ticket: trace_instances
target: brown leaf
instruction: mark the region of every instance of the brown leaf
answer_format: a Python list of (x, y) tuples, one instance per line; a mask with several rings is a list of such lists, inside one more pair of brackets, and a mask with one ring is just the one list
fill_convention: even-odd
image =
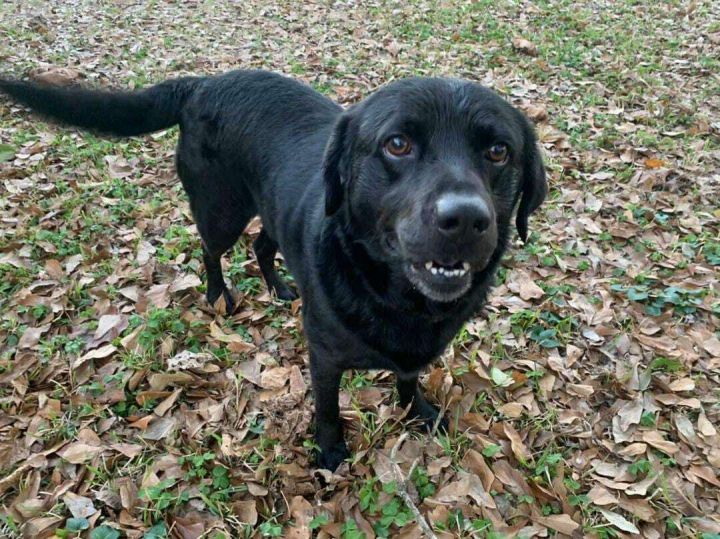
[(138, 493), (137, 485), (128, 477), (123, 477), (116, 480), (116, 484), (120, 495), (122, 507), (127, 511), (132, 511), (137, 501)]
[(668, 385), (669, 389), (676, 392), (691, 391), (695, 389), (695, 383), (693, 379), (688, 377), (675, 380)]
[(715, 428), (711, 422), (706, 417), (705, 413), (700, 413), (698, 417), (698, 429), (701, 434), (706, 437), (711, 437), (716, 436), (717, 432)]
[(484, 457), (478, 452), (473, 449), (469, 449), (466, 453), (461, 464), (465, 468), (474, 473), (481, 478), (482, 483), (485, 490), (489, 491), (495, 478), (490, 468), (486, 463)]
[(47, 537), (48, 532), (57, 528), (58, 526), (64, 519), (61, 517), (51, 516), (53, 517), (39, 517), (29, 520), (23, 527), (23, 536), (28, 538), (41, 537)]
[(716, 336), (712, 336), (703, 342), (703, 348), (712, 356), (716, 358), (720, 358), (720, 340)]
[(80, 496), (72, 492), (67, 492), (63, 498), (63, 501), (74, 518), (87, 518), (96, 513), (97, 509), (95, 508), (91, 499), (83, 496)]
[(304, 526), (309, 524), (313, 517), (313, 507), (306, 499), (301, 496), (295, 496), (291, 501), (289, 507), (290, 513), (296, 523)]
[(175, 278), (169, 288), (169, 293), (176, 293), (188, 289), (197, 287), (201, 285), (202, 281), (197, 275), (193, 274), (185, 274)]
[(538, 122), (542, 121), (547, 120), (548, 116), (547, 110), (544, 106), (540, 105), (530, 105), (526, 107), (525, 106), (524, 111), (527, 117), (534, 122)]
[(655, 430), (643, 432), (642, 440), (652, 446), (669, 455), (672, 455), (679, 450), (678, 446), (673, 442), (668, 441), (663, 438), (659, 431)]
[(548, 528), (555, 530), (560, 533), (570, 536), (578, 529), (580, 528), (580, 524), (576, 523), (568, 514), (561, 514), (557, 515), (553, 515), (546, 517), (537, 516), (533, 517), (533, 521), (538, 523)]
[(180, 539), (199, 539), (205, 535), (206, 525), (205, 527), (205, 522), (196, 516), (194, 518), (186, 517), (173, 516), (173, 532), (175, 532), (173, 536), (176, 534), (180, 536)]
[(581, 397), (587, 397), (593, 394), (594, 390), (593, 386), (589, 385), (577, 384), (567, 384), (567, 389), (569, 393)]
[(506, 459), (493, 461), (492, 470), (496, 477), (502, 484), (506, 486), (511, 493), (517, 496), (526, 495), (531, 495), (531, 490), (522, 474), (516, 469), (512, 467)]
[(70, 444), (60, 451), (58, 453), (63, 459), (72, 464), (80, 464), (89, 461), (105, 449), (101, 446), (91, 445), (81, 442), (76, 442)]
[(142, 430), (146, 430), (151, 422), (156, 416), (150, 414), (133, 422), (129, 424), (130, 427), (137, 428)]
[(647, 444), (639, 442), (635, 443), (632, 443), (618, 452), (619, 455), (626, 456), (630, 456), (630, 457), (639, 455), (644, 454), (647, 449)]
[(639, 496), (645, 496), (649, 487), (653, 485), (656, 481), (658, 477), (656, 474), (651, 474), (643, 480), (639, 482), (632, 484), (626, 488), (625, 493), (632, 496), (638, 495)]
[(129, 323), (128, 316), (120, 314), (114, 314), (110, 315), (105, 315), (101, 316), (98, 322), (98, 326), (92, 338), (97, 341), (104, 339), (105, 341), (114, 339), (118, 336), (128, 327)]
[(159, 284), (151, 287), (147, 292), (145, 296), (152, 305), (160, 309), (164, 309), (170, 304), (171, 300), (169, 289), (171, 285), (165, 284)]
[(50, 329), (51, 325), (48, 324), (43, 326), (37, 327), (28, 327), (23, 333), (17, 344), (18, 348), (22, 349), (25, 348), (31, 348), (38, 344), (42, 335)]
[(110, 446), (112, 449), (121, 453), (130, 459), (132, 459), (138, 455), (143, 451), (143, 446), (137, 444), (119, 443), (115, 443)]
[(594, 485), (591, 489), (587, 494), (589, 500), (596, 505), (601, 506), (615, 504), (618, 500), (617, 496), (613, 495), (610, 491), (603, 487), (599, 485)]
[(234, 511), (240, 522), (255, 526), (258, 520), (258, 515), (256, 507), (256, 499), (250, 499), (252, 500), (239, 501), (232, 504)]
[(176, 424), (176, 420), (173, 418), (167, 418), (164, 417), (155, 419), (141, 435), (142, 438), (155, 441), (160, 440), (170, 435), (175, 430)]
[(181, 393), (183, 389), (176, 389), (172, 394), (167, 397), (160, 403), (155, 407), (154, 412), (157, 416), (164, 416), (172, 407)]
[(73, 362), (72, 368), (75, 369), (79, 368), (80, 366), (91, 359), (100, 359), (105, 358), (111, 355), (117, 351), (117, 349), (113, 344), (108, 344), (98, 348), (90, 351), (78, 358)]
[(279, 389), (285, 386), (289, 379), (290, 375), (291, 369), (286, 367), (276, 367), (267, 370), (262, 373), (260, 380), (260, 386), (266, 389)]
[(537, 46), (533, 43), (523, 38), (517, 37), (512, 39), (513, 48), (519, 52), (526, 54), (530, 56), (537, 56), (538, 52)]
[(537, 285), (527, 272), (520, 270), (515, 270), (512, 275), (507, 286), (509, 290), (520, 295), (521, 299), (526, 300), (541, 298), (544, 294), (543, 289)]
[(667, 501), (678, 511), (685, 516), (700, 516), (703, 514), (697, 506), (697, 502), (694, 499), (684, 488), (681, 479), (674, 474), (667, 477), (662, 478), (661, 485), (663, 488), (663, 493)]
[(71, 68), (59, 67), (46, 67), (44, 68), (39, 68), (29, 71), (29, 77), (33, 80), (45, 84), (57, 86), (69, 86), (78, 83), (83, 77), (80, 71)]
[(175, 373), (158, 373), (151, 375), (148, 379), (149, 384), (152, 389), (156, 391), (161, 391), (170, 386), (183, 386), (191, 384), (195, 381), (195, 377), (191, 374), (183, 372), (177, 372)]
[(717, 487), (720, 487), (720, 481), (717, 476), (713, 469), (708, 466), (701, 466), (693, 465), (688, 468), (687, 473), (693, 474), (695, 476), (700, 478)]
[(511, 419), (515, 419), (520, 417), (524, 409), (523, 405), (514, 401), (513, 403), (508, 403), (501, 406), (498, 409), (503, 415)]
[(45, 269), (51, 279), (60, 280), (65, 277), (65, 273), (59, 261), (54, 259), (48, 259), (45, 263)]
[(454, 504), (459, 502), (469, 494), (470, 488), (469, 478), (465, 477), (465, 478), (450, 483), (439, 489), (437, 493), (433, 497), (434, 500), (440, 503)]
[(619, 409), (617, 414), (612, 423), (613, 427), (613, 435), (616, 442), (621, 443), (629, 440), (628, 432), (631, 426), (639, 424), (644, 408), (643, 398), (636, 398), (635, 400), (627, 402)]
[(519, 434), (509, 422), (505, 422), (503, 425), (503, 429), (506, 435), (511, 442), (511, 448), (515, 456), (520, 463), (524, 464), (532, 462), (532, 455), (520, 438)]
[(644, 163), (645, 167), (649, 169), (657, 169), (662, 167), (666, 164), (661, 159), (653, 158), (649, 158), (644, 161)]

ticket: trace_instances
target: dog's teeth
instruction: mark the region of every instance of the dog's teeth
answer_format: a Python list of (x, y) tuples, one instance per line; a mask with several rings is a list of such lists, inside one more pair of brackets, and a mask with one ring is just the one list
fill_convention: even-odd
[(466, 272), (470, 270), (470, 263), (466, 262), (463, 262), (462, 267), (463, 265), (463, 270)]
[(430, 270), (433, 275), (436, 275), (438, 273), (438, 269), (434, 267), (430, 267), (432, 268)]
[(433, 267), (433, 263), (431, 261), (427, 261), (425, 265), (426, 270), (430, 271)]

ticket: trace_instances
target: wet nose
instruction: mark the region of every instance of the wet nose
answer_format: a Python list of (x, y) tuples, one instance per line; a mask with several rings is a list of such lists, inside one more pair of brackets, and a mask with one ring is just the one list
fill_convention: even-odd
[(483, 198), (477, 195), (455, 194), (444, 194), (438, 199), (435, 205), (438, 230), (448, 238), (457, 239), (467, 235), (474, 236), (482, 234), (489, 226), (491, 222), (491, 212)]

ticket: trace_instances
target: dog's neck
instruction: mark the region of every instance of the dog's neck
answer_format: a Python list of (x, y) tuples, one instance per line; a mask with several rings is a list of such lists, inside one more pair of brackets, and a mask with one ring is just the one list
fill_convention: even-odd
[(401, 269), (371, 256), (364, 244), (352, 235), (352, 230), (334, 215), (323, 224), (315, 255), (316, 269), (323, 277), (316, 282), (321, 286), (325, 301), (345, 327), (364, 342), (369, 347), (407, 371), (418, 370), (438, 356), (465, 322), (475, 314), (482, 305), (501, 254), (501, 249), (486, 269), (474, 276), (470, 291), (453, 302), (443, 303), (432, 301), (413, 288)]

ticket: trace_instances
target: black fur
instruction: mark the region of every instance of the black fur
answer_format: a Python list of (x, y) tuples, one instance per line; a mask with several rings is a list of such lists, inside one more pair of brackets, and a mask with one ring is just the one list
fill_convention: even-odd
[[(436, 421), (439, 411), (427, 402), (416, 384), (419, 371), (441, 353), (465, 321), (480, 310), (510, 236), (513, 211), (519, 201), (516, 225), (523, 240), (527, 235), (528, 216), (539, 206), (547, 193), (545, 174), (533, 130), (524, 116), (492, 92), (468, 81), (442, 79), (409, 79), (390, 84), (345, 112), (309, 87), (279, 75), (257, 71), (238, 71), (215, 77), (178, 79), (133, 94), (47, 87), (12, 81), (0, 81), (0, 89), (50, 118), (105, 133), (128, 136), (181, 124), (176, 164), (203, 242), (210, 303), (222, 295), (230, 308), (234, 307), (220, 269), (220, 256), (232, 247), (252, 217), (260, 214), (264, 227), (254, 246), (266, 282), (281, 298), (294, 298), (294, 292), (278, 277), (273, 262), (279, 247), (300, 288), (316, 405), (316, 440), (321, 449), (319, 464), (333, 470), (348, 454), (343, 438), (338, 406), (338, 392), (342, 371), (351, 368), (389, 369), (397, 373), (400, 404), (410, 407), (410, 415), (430, 424)], [(385, 142), (402, 134), (412, 147), (406, 155), (393, 156)], [(509, 149), (506, 162), (493, 162), (488, 151), (499, 144)], [(440, 225), (441, 200), (454, 213)]]

